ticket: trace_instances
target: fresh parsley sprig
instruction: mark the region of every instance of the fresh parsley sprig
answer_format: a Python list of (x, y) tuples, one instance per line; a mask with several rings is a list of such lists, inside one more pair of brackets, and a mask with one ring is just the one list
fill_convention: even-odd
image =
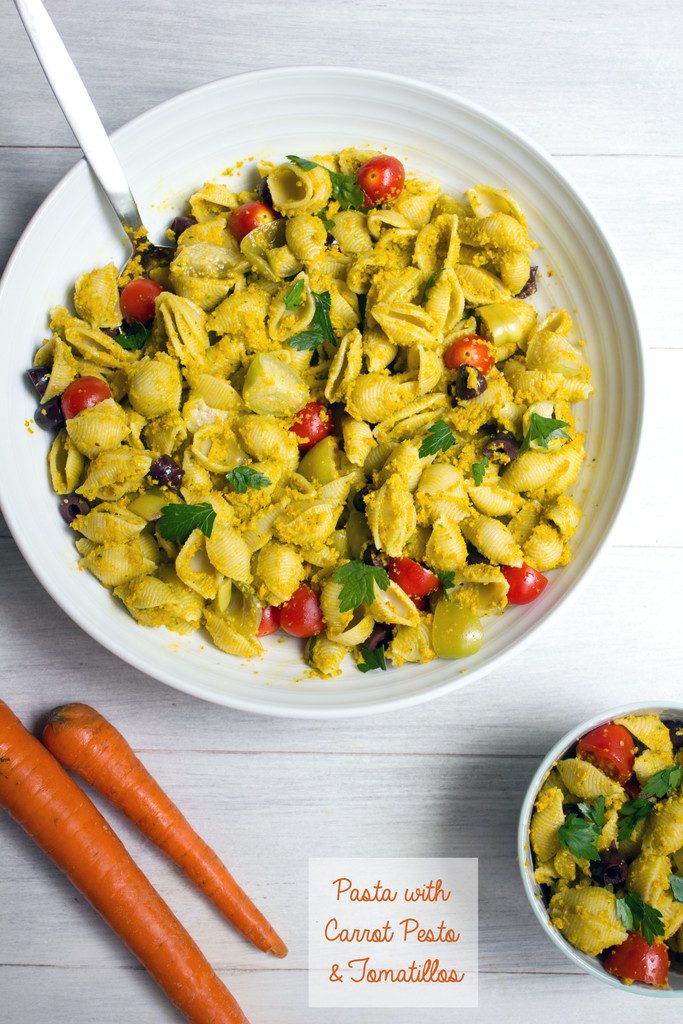
[(597, 841), (604, 825), (605, 817), (605, 797), (600, 795), (592, 806), (586, 803), (581, 803), (577, 806), (582, 816), (573, 813), (569, 814), (565, 822), (559, 829), (558, 836), (560, 843), (576, 857), (595, 861), (600, 859), (600, 855), (597, 849)]
[(303, 298), (303, 294), (305, 286), (305, 282), (302, 277), (293, 284), (291, 288), (284, 297), (284, 304), (287, 311), (293, 311), (300, 307)]
[(232, 489), (238, 493), (242, 494), (251, 489), (262, 489), (271, 485), (272, 481), (264, 474), (248, 466), (238, 466), (226, 474), (228, 482)]
[(638, 797), (623, 805), (618, 812), (618, 825), (617, 834), (619, 843), (628, 842), (631, 838), (634, 830), (637, 824), (651, 813), (653, 806), (650, 800)]
[(115, 335), (115, 339), (120, 346), (128, 351), (137, 351), (142, 349), (151, 336), (151, 331), (149, 327), (135, 320), (133, 323), (129, 324), (124, 323), (121, 327), (119, 333)]
[(480, 462), (472, 464), (471, 471), (475, 486), (480, 487), (484, 480), (486, 471), (490, 463), (490, 459), (485, 455)]
[(455, 585), (455, 574), (454, 570), (433, 570), (440, 580), (442, 587), (445, 593)]
[(216, 516), (216, 511), (210, 503), (204, 502), (196, 505), (176, 503), (167, 505), (162, 508), (158, 525), (161, 536), (166, 540), (184, 543), (193, 531), (198, 528), (207, 538), (211, 536)]
[(659, 911), (642, 899), (637, 893), (627, 892), (624, 896), (616, 899), (616, 911), (617, 917), (627, 931), (640, 931), (648, 945), (652, 945), (656, 937), (664, 935), (665, 931), (662, 915)]
[(679, 787), (683, 778), (683, 766), (679, 765), (672, 765), (654, 774), (644, 785), (642, 791), (645, 796), (659, 798), (664, 798), (674, 789)]
[(359, 560), (352, 560), (337, 569), (333, 576), (334, 581), (342, 585), (339, 597), (339, 608), (341, 612), (351, 611), (363, 604), (372, 604), (375, 599), (374, 589), (375, 585), (381, 590), (386, 590), (389, 585), (389, 577), (385, 569), (380, 566), (369, 565)]
[(363, 673), (377, 669), (386, 671), (387, 667), (385, 655), (385, 646), (380, 644), (373, 650), (369, 649), (366, 645), (362, 645), (359, 649), (362, 659), (357, 665), (358, 670)]
[(314, 300), (315, 308), (314, 315), (307, 329), (295, 335), (288, 340), (289, 345), (298, 350), (312, 350), (327, 341), (336, 347), (337, 341), (330, 321), (331, 298), (329, 290), (322, 293), (311, 293)]
[(427, 431), (427, 435), (421, 445), (419, 451), (419, 456), (424, 457), (435, 454), (440, 451), (446, 451), (450, 449), (455, 442), (455, 438), (449, 426), (444, 420), (439, 419), (432, 424)]
[(530, 417), (529, 427), (520, 447), (520, 454), (528, 451), (534, 441), (542, 448), (548, 449), (550, 441), (560, 436), (571, 440), (571, 436), (562, 428), (569, 426), (567, 422), (548, 417), (544, 417), (537, 413), (533, 412)]
[(287, 159), (302, 169), (308, 171), (320, 166), (329, 174), (333, 197), (339, 204), (341, 210), (355, 209), (360, 210), (364, 205), (364, 196), (363, 192), (354, 176), (333, 171), (319, 163), (290, 154)]
[(335, 225), (335, 221), (327, 217), (325, 209), (321, 209), (323, 210), (318, 211), (316, 215), (322, 222), (327, 231), (329, 232), (333, 229)]
[(683, 877), (675, 874), (669, 874), (669, 881), (673, 898), (678, 902), (683, 903)]

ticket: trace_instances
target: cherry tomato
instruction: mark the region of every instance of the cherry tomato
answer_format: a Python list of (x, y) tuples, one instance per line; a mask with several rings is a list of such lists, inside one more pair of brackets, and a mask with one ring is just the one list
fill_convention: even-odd
[(290, 599), (280, 607), (280, 625), (286, 632), (295, 637), (306, 638), (316, 635), (324, 629), (324, 621), (322, 611), (318, 597), (312, 589), (306, 585), (302, 585), (294, 593)]
[(548, 582), (547, 577), (525, 563), (521, 567), (502, 566), (501, 570), (509, 585), (507, 597), (509, 602), (513, 604), (526, 604), (536, 599), (544, 590)]
[(391, 580), (398, 584), (408, 596), (413, 599), (426, 597), (437, 590), (440, 585), (439, 579), (436, 575), (416, 561), (406, 557), (398, 557), (392, 559), (389, 565), (388, 574)]
[(128, 321), (136, 321), (143, 324), (151, 320), (155, 312), (155, 298), (164, 290), (161, 285), (147, 278), (139, 278), (128, 283), (123, 289), (120, 296), (120, 305), (124, 318)]
[(396, 157), (379, 155), (370, 159), (357, 170), (357, 180), (363, 192), (366, 206), (377, 205), (397, 197), (403, 189), (405, 181), (405, 171), (403, 165)]
[(581, 738), (577, 745), (577, 756), (595, 765), (611, 778), (623, 785), (630, 777), (633, 771), (636, 748), (630, 732), (623, 726), (611, 722), (593, 730)]
[(491, 371), (495, 364), (495, 359), (490, 347), (484, 340), (475, 334), (471, 334), (458, 339), (451, 344), (444, 352), (444, 362), (446, 367), (452, 370), (464, 365), (475, 367), (485, 375)]
[(92, 375), (77, 379), (67, 386), (61, 397), (62, 410), (65, 420), (71, 419), (84, 410), (92, 407), (107, 399), (112, 397), (111, 390), (105, 381)]
[(290, 429), (297, 437), (300, 450), (308, 451), (333, 432), (333, 422), (328, 406), (316, 401), (311, 401), (296, 413)]
[(240, 206), (232, 211), (228, 220), (228, 227), (234, 238), (239, 242), (252, 231), (269, 223), (276, 219), (276, 215), (273, 209), (262, 202), (254, 201)]
[(280, 610), (277, 606), (268, 605), (263, 608), (260, 622), (257, 634), (258, 637), (269, 635), (273, 633), (279, 628), (280, 622)]
[(632, 932), (626, 940), (608, 955), (604, 963), (605, 969), (611, 974), (625, 981), (641, 982), (659, 988), (665, 988), (668, 982), (669, 960), (667, 947), (661, 942), (655, 942), (651, 947), (639, 932)]

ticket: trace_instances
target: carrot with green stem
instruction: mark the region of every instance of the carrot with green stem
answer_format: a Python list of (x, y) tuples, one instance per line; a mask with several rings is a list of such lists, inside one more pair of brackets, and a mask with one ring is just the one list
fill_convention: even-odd
[(96, 710), (84, 704), (68, 704), (53, 710), (48, 717), (42, 736), (44, 744), (63, 765), (77, 774), (130, 818), (149, 840), (161, 849), (243, 934), (259, 948), (280, 957), (287, 956), (287, 947), (266, 919), (240, 887), (213, 850), (196, 834), (180, 811), (145, 768), (122, 735)]
[(4, 807), (64, 873), (114, 930), (191, 1024), (249, 1024), (241, 1009), (179, 921), (137, 865), (96, 807), (44, 746), (28, 732), (6, 704), (0, 700), (0, 806)]

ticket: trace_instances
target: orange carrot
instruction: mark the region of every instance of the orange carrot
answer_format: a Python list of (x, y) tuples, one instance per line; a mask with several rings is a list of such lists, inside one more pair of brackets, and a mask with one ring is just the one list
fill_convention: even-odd
[(145, 768), (121, 734), (96, 710), (84, 704), (69, 704), (52, 710), (43, 731), (43, 742), (59, 761), (86, 781), (131, 819), (146, 836), (165, 853), (241, 932), (259, 948), (280, 957), (287, 956), (287, 946), (237, 883), (213, 850), (196, 834), (180, 811)]
[(0, 806), (4, 807), (64, 873), (127, 945), (167, 995), (192, 1024), (249, 1024), (241, 1009), (179, 921), (129, 855), (125, 847), (90, 800), (39, 741), (28, 732), (6, 704), (0, 700)]

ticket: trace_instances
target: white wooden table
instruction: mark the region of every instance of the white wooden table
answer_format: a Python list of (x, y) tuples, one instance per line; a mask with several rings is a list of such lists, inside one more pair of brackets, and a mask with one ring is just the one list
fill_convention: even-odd
[[(538, 759), (570, 725), (624, 700), (681, 698), (683, 544), (681, 470), (683, 131), (681, 120), (683, 13), (678, 0), (582, 0), (561, 4), (532, 0), (345, 0), (300, 0), (293, 6), (274, 0), (111, 2), (107, 0), (51, 0), (49, 7), (109, 129), (182, 90), (234, 72), (295, 62), (361, 65), (402, 72), (454, 90), (519, 126), (556, 156), (599, 208), (622, 253), (642, 320), (649, 384), (647, 426), (635, 484), (615, 535), (589, 585), (527, 650), (478, 685), (409, 712), (334, 724), (261, 719), (204, 704), (166, 688), (115, 659), (76, 627), (39, 587), (5, 530), (2, 536), (1, 694), (31, 726), (52, 706), (68, 700), (89, 701), (107, 714), (289, 940), (292, 954), (280, 964), (249, 948), (160, 856), (108, 807), (105, 813), (257, 1024), (417, 1024), (468, 1019), (482, 1024), (680, 1020), (681, 1002), (661, 1004), (614, 991), (576, 972), (540, 931), (522, 894), (514, 856), (518, 806)], [(307, 1008), (307, 858), (337, 856), (474, 856), (480, 858), (480, 1007), (478, 1011), (322, 1011)], [(0, 1024), (149, 1024), (180, 1019), (118, 941), (15, 825), (0, 818)], [(0, 81), (0, 266), (41, 199), (80, 156), (10, 3), (0, 7), (3, 72)]]

